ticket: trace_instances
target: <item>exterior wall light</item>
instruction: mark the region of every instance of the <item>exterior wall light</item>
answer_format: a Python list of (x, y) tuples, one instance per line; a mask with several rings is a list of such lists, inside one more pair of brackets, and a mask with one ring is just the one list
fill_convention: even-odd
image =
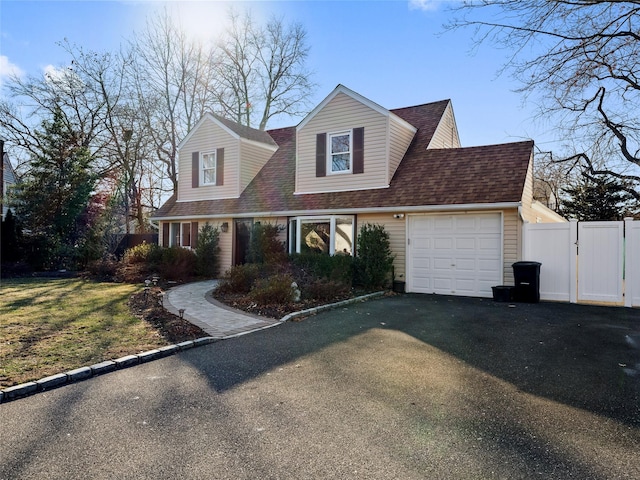
[(229, 226), (228, 222), (223, 222), (221, 226), (221, 231), (225, 233), (228, 232)]

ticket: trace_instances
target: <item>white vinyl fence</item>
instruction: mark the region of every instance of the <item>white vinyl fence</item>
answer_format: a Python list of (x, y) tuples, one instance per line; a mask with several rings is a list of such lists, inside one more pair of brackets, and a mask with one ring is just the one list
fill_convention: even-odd
[(576, 222), (545, 224), (524, 224), (523, 260), (542, 262), (540, 273), (540, 297), (544, 300), (549, 300), (624, 305), (628, 307), (640, 306), (640, 222), (626, 220), (622, 222)]

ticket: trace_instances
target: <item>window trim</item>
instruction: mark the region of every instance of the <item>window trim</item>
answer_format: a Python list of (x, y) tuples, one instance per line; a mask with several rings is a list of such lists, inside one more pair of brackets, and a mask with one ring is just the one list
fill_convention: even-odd
[[(213, 150), (200, 153), (199, 172), (199, 184), (202, 186), (213, 186), (217, 185), (217, 180), (218, 158), (217, 149), (213, 149)], [(204, 164), (204, 156), (212, 155), (214, 160), (214, 164), (213, 168), (209, 168), (205, 169)], [(213, 182), (205, 182), (205, 170), (209, 171), (213, 171)]]
[[(329, 175), (352, 174), (353, 170), (353, 156), (354, 152), (353, 135), (353, 129), (344, 130), (335, 132), (327, 133), (326, 160), (327, 161), (326, 174)], [(349, 168), (344, 170), (333, 170), (333, 158), (334, 154), (331, 147), (332, 143), (332, 138), (345, 135), (349, 135)], [(335, 155), (345, 154), (343, 153), (337, 153)]]
[(347, 219), (351, 220), (351, 233), (352, 245), (349, 254), (354, 257), (356, 236), (356, 215), (326, 215), (324, 216), (302, 216), (289, 218), (289, 253), (301, 253), (302, 227), (302, 223), (323, 223), (330, 222), (329, 256), (335, 255), (336, 231), (337, 219)]

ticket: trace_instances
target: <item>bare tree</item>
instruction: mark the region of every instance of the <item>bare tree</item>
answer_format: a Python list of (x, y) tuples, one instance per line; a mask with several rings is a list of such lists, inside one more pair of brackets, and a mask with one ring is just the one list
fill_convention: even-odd
[(458, 16), (447, 26), (452, 29), (474, 26), (476, 45), (491, 42), (508, 50), (511, 55), (505, 65), (521, 83), (521, 92), (540, 98), (540, 115), (554, 118), (563, 137), (573, 139), (574, 143), (565, 160), (583, 168), (592, 175), (612, 175), (622, 180), (623, 188), (640, 201), (640, 119), (637, 114), (640, 103), (640, 34), (638, 28), (640, 21), (640, 2), (576, 0), (561, 0), (553, 1), (485, 0), (481, 2), (466, 2), (453, 9)]
[(141, 111), (145, 116), (149, 135), (153, 139), (156, 158), (165, 165), (166, 178), (170, 181), (172, 191), (177, 191), (177, 148), (179, 143), (205, 112), (215, 108), (217, 85), (212, 52), (199, 43), (188, 39), (184, 31), (172, 21), (167, 10), (163, 12), (149, 19), (145, 30), (139, 34), (130, 42), (131, 54), (135, 60), (128, 72), (134, 82)]
[(92, 171), (99, 178), (98, 189), (110, 193), (115, 192), (114, 181), (122, 191), (120, 196), (126, 211), (126, 230), (129, 234), (129, 219), (137, 220), (137, 229), (146, 229), (146, 214), (159, 206), (159, 202), (143, 202), (142, 198), (154, 198), (158, 196), (140, 190), (154, 189), (158, 182), (145, 181), (143, 186), (140, 179), (146, 179), (148, 170), (154, 171), (149, 161), (152, 157), (147, 144), (146, 123), (140, 118), (135, 92), (128, 81), (126, 71), (131, 59), (119, 53), (101, 53), (88, 51), (65, 40), (59, 44), (69, 56), (68, 66), (49, 70), (43, 77), (13, 78), (7, 86), (12, 98), (0, 104), (0, 128), (15, 146), (20, 147), (26, 152), (24, 170), (29, 170), (31, 158), (35, 157), (42, 148), (37, 121), (55, 113), (67, 128), (78, 133), (80, 144), (89, 151)]
[(310, 105), (309, 100), (315, 87), (311, 79), (311, 74), (306, 67), (306, 61), (309, 51), (306, 41), (306, 31), (300, 23), (286, 24), (282, 18), (272, 18), (263, 26), (256, 23), (249, 12), (241, 14), (232, 11), (229, 16), (230, 25), (224, 37), (220, 40), (217, 65), (221, 88), (218, 99), (223, 114), (244, 125), (265, 129), (270, 119), (279, 115), (297, 116), (308, 112)]
[[(9, 143), (24, 150), (29, 155), (36, 155), (41, 149), (37, 132), (42, 119), (51, 118), (54, 114), (62, 116), (61, 120), (70, 129), (77, 132), (81, 137), (82, 146), (90, 149), (92, 159), (99, 162), (103, 143), (105, 109), (100, 88), (94, 88), (96, 77), (104, 77), (110, 70), (114, 60), (113, 55), (92, 53), (86, 54), (65, 39), (60, 45), (70, 56), (68, 66), (49, 69), (43, 76), (30, 76), (23, 78), (16, 76), (11, 77), (5, 87), (9, 93), (0, 104), (0, 128)], [(109, 165), (101, 164), (99, 169), (108, 169)]]

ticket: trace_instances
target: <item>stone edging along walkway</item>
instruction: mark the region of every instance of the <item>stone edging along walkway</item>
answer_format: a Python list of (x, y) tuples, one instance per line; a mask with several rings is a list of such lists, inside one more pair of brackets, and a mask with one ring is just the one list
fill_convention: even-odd
[(17, 385), (0, 390), (0, 404), (39, 393), (107, 373), (145, 363), (154, 360), (162, 358), (196, 347), (239, 336), (281, 324), (296, 318), (313, 315), (323, 311), (383, 296), (387, 292), (381, 291), (331, 304), (324, 305), (292, 313), (287, 315), (269, 327), (260, 327), (255, 330), (247, 331), (222, 338), (204, 337), (191, 341), (187, 341), (162, 347), (135, 355), (130, 355), (114, 360), (108, 360), (89, 366), (46, 377), (42, 379)]

